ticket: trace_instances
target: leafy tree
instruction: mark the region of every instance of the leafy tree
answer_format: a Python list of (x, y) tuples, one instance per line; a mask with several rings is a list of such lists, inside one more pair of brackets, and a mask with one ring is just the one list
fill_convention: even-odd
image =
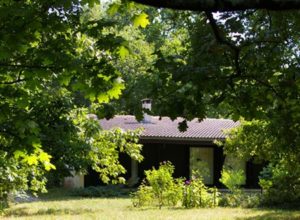
[[(174, 59), (184, 62), (183, 56), (187, 54), (187, 49), (189, 45), (188, 41), (187, 18), (190, 13), (185, 14), (179, 13), (169, 10), (165, 10), (157, 11), (152, 8), (143, 8), (149, 17), (149, 20), (154, 21), (147, 28), (137, 31), (133, 31), (134, 27), (126, 26), (121, 32), (123, 37), (129, 40), (128, 47), (132, 52), (125, 59), (121, 60), (116, 64), (121, 71), (125, 73), (124, 78), (126, 86), (120, 99), (113, 103), (111, 107), (117, 108), (117, 111), (129, 114), (134, 114), (139, 120), (142, 119), (142, 111), (140, 101), (146, 97), (154, 97), (153, 113), (159, 115), (163, 115), (158, 97), (155, 95), (164, 95), (161, 91), (161, 87), (165, 85), (165, 77), (168, 77), (163, 70), (163, 67), (167, 67), (164, 62), (170, 62)], [(167, 115), (172, 117), (172, 112), (168, 112)], [(177, 23), (181, 19), (183, 20)]]
[[(28, 182), (43, 176), (43, 170), (61, 168), (66, 164), (72, 169), (79, 170), (93, 158), (89, 152), (100, 152), (93, 140), (101, 140), (95, 121), (86, 119), (86, 114), (95, 113), (100, 117), (111, 116), (109, 101), (119, 97), (125, 86), (122, 76), (128, 83), (124, 98), (129, 99), (135, 91), (141, 91), (126, 108), (131, 108), (142, 95), (155, 99), (156, 111), (159, 115), (169, 115), (172, 119), (181, 116), (188, 120), (195, 117), (204, 118), (213, 109), (226, 109), (226, 113), (236, 120), (241, 116), (248, 120), (258, 119), (268, 124), (268, 133), (270, 137), (276, 137), (276, 158), (288, 151), (294, 152), (291, 156), (296, 157), (300, 145), (299, 131), (299, 53), (299, 11), (290, 12), (259, 10), (229, 11), (224, 3), (223, 13), (211, 14), (221, 5), (215, 5), (204, 13), (176, 12), (148, 9), (142, 11), (140, 7), (128, 2), (97, 5), (95, 0), (79, 0), (34, 1), (1, 1), (0, 6), (0, 25), (1, 29), (0, 44), (0, 126), (1, 160), (19, 161), (10, 164), (38, 169), (41, 174), (33, 177), (28, 172), (24, 180)], [(249, 3), (246, 8), (269, 8), (260, 1), (255, 1), (255, 5), (250, 5), (250, 1), (233, 1), (237, 3)], [(137, 31), (138, 27), (146, 27), (152, 14), (153, 28), (145, 31)], [(273, 7), (289, 5), (296, 8), (295, 0), (285, 4), (277, 0)], [(148, 48), (140, 51), (140, 57), (128, 56), (140, 47)], [(97, 167), (101, 167), (102, 160), (95, 156)], [(38, 188), (43, 188), (43, 180), (35, 183)], [(95, 130), (91, 131), (84, 126), (90, 123)], [(114, 152), (110, 159), (116, 162)], [(137, 71), (133, 75), (123, 73)], [(184, 121), (181, 128), (186, 129)], [(175, 22), (167, 22), (172, 18)], [(128, 61), (128, 67), (123, 65)], [(133, 39), (136, 43), (129, 43)], [(142, 85), (146, 81), (147, 87)]]
[(183, 10), (206, 11), (231, 11), (235, 10), (258, 9), (280, 10), (287, 9), (300, 9), (300, 0), (287, 0), (289, 1), (281, 0), (282, 1), (275, 0), (271, 0), (267, 1), (261, 0), (254, 1), (246, 0), (229, 0), (225, 1), (209, 0), (187, 0), (189, 1), (176, 0), (171, 2), (167, 0), (158, 1), (150, 0), (132, 0), (135, 2), (149, 5), (159, 7), (163, 7), (176, 9)]
[[(299, 124), (300, 118), (299, 109), (300, 86), (299, 63), (299, 11), (283, 11), (285, 2), (279, 1), (271, 6), (258, 1), (254, 2), (240, 1), (234, 6), (228, 1), (222, 5), (212, 4), (210, 11), (197, 6), (203, 1), (194, 1), (186, 2), (176, 1), (166, 4), (162, 1), (135, 1), (158, 6), (185, 9), (195, 3), (192, 7), (196, 10), (205, 11), (200, 13), (186, 12), (182, 13), (185, 29), (187, 33), (179, 44), (184, 45), (183, 50), (172, 50), (169, 46), (166, 54), (162, 52), (163, 45), (155, 49), (158, 58), (155, 64), (158, 79), (153, 86), (151, 97), (159, 107), (157, 111), (159, 115), (167, 115), (173, 117), (182, 116), (188, 120), (196, 117), (203, 118), (210, 114), (211, 110), (225, 109), (222, 115), (238, 120), (241, 116), (248, 120), (257, 120), (249, 128), (245, 125), (235, 144), (229, 143), (224, 146), (233, 146), (234, 150), (246, 157), (254, 156), (271, 161), (276, 173), (275, 188), (287, 193), (284, 198), (289, 197), (289, 188), (298, 189), (298, 178), (292, 174), (292, 167), (298, 166), (296, 161), (299, 157), (300, 141)], [(176, 33), (176, 28), (168, 32), (169, 41), (174, 43), (178, 34), (173, 38), (172, 33)], [(231, 11), (244, 4), (246, 10), (240, 11)], [(277, 8), (279, 11), (257, 10), (262, 8), (269, 9)], [(184, 130), (187, 126), (184, 120), (180, 127)], [(284, 179), (289, 179), (288, 184), (279, 184)], [(297, 9), (297, 5), (290, 3), (289, 7)], [(218, 9), (224, 12), (210, 13)]]
[[(57, 170), (58, 174), (62, 176), (69, 175), (70, 171), (83, 171), (90, 165), (99, 172), (104, 183), (113, 180), (125, 181), (118, 175), (125, 172), (118, 160), (118, 152), (124, 152), (140, 161), (140, 145), (136, 144), (139, 132), (124, 132), (118, 131), (102, 132), (97, 120), (91, 119), (89, 115), (96, 112), (100, 115), (104, 115), (102, 105), (113, 99), (118, 98), (124, 88), (121, 72), (115, 66), (115, 60), (123, 57), (126, 40), (119, 35), (106, 31), (115, 26), (112, 20), (87, 18), (87, 14), (95, 12), (89, 9), (94, 5), (99, 8), (94, 0), (82, 1), (73, 0), (43, 1), (0, 1), (0, 24), (1, 28), (0, 45), (0, 167), (2, 175), (0, 181), (0, 200), (6, 204), (7, 195), (10, 191), (29, 188), (34, 191), (45, 190), (45, 172)], [(139, 26), (145, 26), (138, 20), (134, 22)], [(103, 4), (103, 11), (108, 6)], [(135, 18), (141, 15), (137, 13)]]
[(224, 146), (226, 153), (235, 155), (240, 158), (248, 159), (253, 158), (258, 161), (262, 162), (263, 161), (268, 162), (268, 164), (261, 173), (259, 182), (264, 192), (264, 202), (269, 203), (293, 202), (300, 199), (300, 183), (299, 176), (300, 170), (298, 165), (299, 163), (298, 159), (300, 156), (299, 148), (295, 147), (291, 149), (280, 144), (285, 144), (285, 140), (280, 136), (274, 135), (272, 131), (272, 122), (255, 120), (251, 121), (242, 121), (242, 125), (230, 131), (225, 143)]

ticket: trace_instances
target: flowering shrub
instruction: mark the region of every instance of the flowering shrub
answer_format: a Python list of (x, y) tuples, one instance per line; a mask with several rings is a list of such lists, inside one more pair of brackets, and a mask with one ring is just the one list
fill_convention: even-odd
[[(192, 178), (192, 180), (186, 180), (185, 183), (184, 187), (182, 204), (185, 208), (202, 207), (210, 207), (215, 206), (219, 203), (217, 198), (219, 194), (216, 188), (209, 188), (204, 185), (203, 181), (204, 180), (200, 177), (196, 178)], [(197, 176), (198, 175), (193, 175), (193, 177)]]
[(145, 171), (146, 178), (139, 187), (137, 192), (132, 194), (132, 202), (135, 207), (138, 207), (148, 205), (158, 205), (160, 209), (163, 205), (176, 206), (182, 198), (182, 191), (183, 187), (182, 183), (182, 179), (175, 179), (172, 177), (174, 170), (174, 166), (169, 162), (163, 161), (165, 162), (161, 163), (158, 169), (153, 168), (152, 170)]
[(174, 171), (174, 166), (169, 162), (163, 162), (158, 169), (154, 169), (146, 171), (145, 170), (146, 178), (143, 182), (138, 189), (138, 191), (132, 194), (132, 201), (134, 206), (137, 207), (148, 205), (158, 205), (160, 209), (164, 205), (172, 206), (181, 205), (186, 208), (199, 207), (210, 207), (218, 205), (218, 193), (216, 188), (210, 189), (203, 184), (202, 178), (192, 178), (192, 180), (184, 180), (180, 178), (174, 179), (172, 175)]

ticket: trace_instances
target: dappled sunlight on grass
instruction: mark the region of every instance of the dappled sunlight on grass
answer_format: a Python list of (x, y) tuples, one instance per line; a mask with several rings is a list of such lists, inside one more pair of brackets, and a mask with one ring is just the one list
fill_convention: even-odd
[(238, 220), (283, 220), (281, 219), (288, 220), (299, 220), (300, 218), (300, 211), (289, 211), (283, 210), (285, 211), (279, 210), (272, 210), (272, 211), (262, 214), (254, 215), (256, 216), (246, 217), (239, 217), (235, 219)]
[(2, 219), (31, 219), (35, 220), (60, 219), (64, 220), (83, 219), (87, 219), (130, 220), (141, 220), (145, 219), (154, 220), (166, 220), (164, 219), (177, 220), (186, 219), (190, 220), (203, 219), (207, 220), (211, 219), (224, 220), (244, 220), (257, 220), (273, 219), (277, 220), (282, 219), (289, 219), (293, 220), (300, 219), (300, 210), (296, 210), (262, 209), (225, 208), (220, 207), (214, 208), (185, 209), (181, 207), (176, 207), (172, 208), (164, 207), (161, 210), (157, 207), (149, 207), (137, 208), (133, 207), (129, 198), (88, 198), (72, 197), (58, 193), (53, 195), (45, 195), (39, 199), (42, 201), (36, 201), (28, 203), (23, 203), (12, 205), (12, 207), (5, 212)]
[(22, 207), (23, 208), (18, 208), (7, 211), (4, 216), (7, 217), (27, 217), (31, 216), (56, 215), (81, 215), (85, 213), (90, 213), (94, 211), (90, 209), (79, 209), (57, 208), (42, 208), (34, 212), (31, 209)]

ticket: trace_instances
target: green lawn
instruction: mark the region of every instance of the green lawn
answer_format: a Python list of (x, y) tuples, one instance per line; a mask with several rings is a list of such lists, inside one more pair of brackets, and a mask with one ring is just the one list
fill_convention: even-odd
[(65, 220), (70, 219), (116, 219), (120, 220), (131, 219), (151, 219), (155, 220), (162, 219), (181, 219), (231, 219), (246, 219), (250, 220), (259, 219), (263, 220), (268, 219), (300, 219), (300, 211), (268, 209), (253, 209), (231, 208), (194, 209), (170, 208), (164, 208), (160, 210), (157, 208), (147, 208), (139, 209), (132, 207), (130, 199), (126, 198), (97, 198), (91, 199), (74, 197), (58, 196), (50, 196), (39, 201), (28, 203), (14, 204), (0, 218), (7, 219), (37, 219), (41, 220), (48, 219), (61, 219)]

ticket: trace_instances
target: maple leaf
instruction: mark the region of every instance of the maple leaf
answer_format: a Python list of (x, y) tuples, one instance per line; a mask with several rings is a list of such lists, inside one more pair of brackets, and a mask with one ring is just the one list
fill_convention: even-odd
[(119, 56), (120, 54), (121, 59), (125, 59), (125, 57), (129, 55), (129, 50), (124, 46), (120, 46), (118, 52)]
[(146, 13), (142, 12), (142, 13), (136, 16), (133, 21), (135, 27), (139, 27), (139, 26), (143, 28), (145, 28), (150, 23), (147, 17), (149, 16)]

